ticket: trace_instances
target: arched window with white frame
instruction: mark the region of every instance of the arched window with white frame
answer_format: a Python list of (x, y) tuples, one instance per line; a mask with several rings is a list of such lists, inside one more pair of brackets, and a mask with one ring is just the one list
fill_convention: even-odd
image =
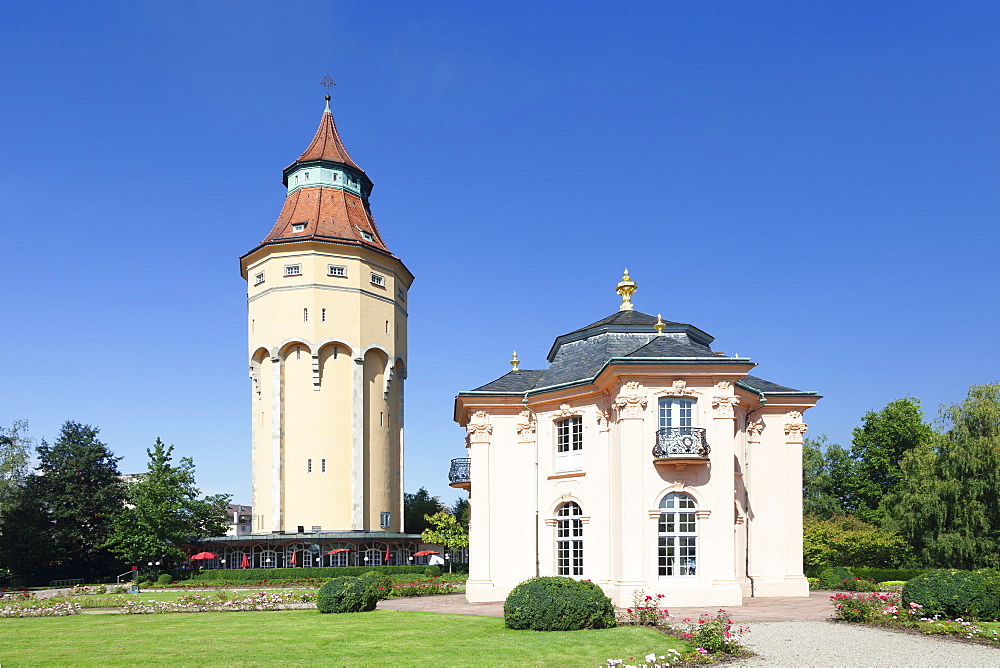
[(578, 503), (568, 502), (560, 505), (556, 512), (556, 574), (562, 576), (583, 576), (583, 531), (582, 510)]
[(661, 512), (658, 521), (658, 576), (663, 577), (678, 577), (695, 576), (697, 572), (697, 536), (696, 503), (689, 495), (681, 493), (669, 493), (663, 497), (659, 505)]

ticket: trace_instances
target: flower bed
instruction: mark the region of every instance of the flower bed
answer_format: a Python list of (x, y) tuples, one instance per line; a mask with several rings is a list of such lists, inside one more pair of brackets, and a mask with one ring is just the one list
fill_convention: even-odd
[(213, 597), (196, 594), (184, 594), (175, 601), (168, 602), (146, 601), (127, 601), (119, 611), (123, 614), (156, 614), (179, 613), (219, 612), (270, 611), (279, 610), (283, 604), (315, 601), (315, 593), (293, 594), (289, 592), (259, 592), (250, 594), (229, 596), (226, 592), (220, 592)]
[(960, 618), (952, 620), (942, 618), (940, 615), (926, 616), (922, 605), (912, 602), (903, 606), (900, 591), (873, 593), (839, 593), (830, 597), (835, 609), (833, 617), (836, 620), (863, 623), (882, 627), (913, 630), (926, 634), (938, 634), (951, 636), (963, 640), (977, 641), (993, 644), (1000, 644), (1000, 624), (993, 622), (982, 622), (970, 621)]
[(0, 618), (41, 617), (70, 616), (71, 615), (80, 614), (81, 607), (75, 603), (59, 601), (37, 606), (28, 607), (19, 605), (12, 605), (0, 606)]
[[(673, 650), (663, 655), (652, 653), (645, 655), (645, 664), (632, 656), (627, 659), (627, 665), (656, 667), (674, 665), (678, 663), (713, 663), (733, 657), (745, 657), (753, 655), (743, 643), (743, 635), (751, 631), (745, 626), (734, 627), (732, 620), (724, 609), (720, 609), (714, 615), (704, 614), (697, 620), (686, 618), (676, 624), (667, 609), (660, 609), (664, 596), (660, 594), (654, 596), (648, 595), (642, 590), (634, 592), (632, 606), (618, 613), (618, 625), (638, 625), (655, 627), (667, 634), (689, 642), (694, 648), (684, 654)], [(626, 659), (607, 659), (607, 665), (623, 665)]]

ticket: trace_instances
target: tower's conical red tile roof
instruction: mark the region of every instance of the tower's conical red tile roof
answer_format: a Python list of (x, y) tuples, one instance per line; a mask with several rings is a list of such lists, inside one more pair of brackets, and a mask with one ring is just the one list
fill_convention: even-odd
[(327, 98), (327, 104), (312, 142), (296, 161), (284, 170), (286, 185), (289, 174), (297, 170), (308, 170), (309, 166), (301, 164), (319, 161), (343, 164), (360, 173), (362, 196), (343, 188), (317, 182), (291, 188), (277, 221), (260, 245), (265, 245), (303, 241), (319, 241), (365, 247), (393, 256), (382, 239), (368, 205), (367, 195), (372, 185), (366, 174), (349, 156), (337, 131)]
[(293, 164), (316, 160), (323, 160), (345, 164), (362, 171), (349, 155), (339, 135), (329, 104), (329, 97), (327, 97), (327, 105), (313, 139), (307, 148)]

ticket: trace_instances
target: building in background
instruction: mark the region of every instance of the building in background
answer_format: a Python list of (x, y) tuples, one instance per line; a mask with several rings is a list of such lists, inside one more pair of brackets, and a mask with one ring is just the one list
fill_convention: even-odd
[(630, 300), (637, 287), (626, 272), (616, 291), (623, 297), (619, 312), (557, 338), (549, 352), (547, 369), (521, 370), (515, 354), (511, 373), (456, 398), (455, 420), (467, 429), (468, 457), (453, 461), (450, 484), (470, 490), (471, 511), (469, 601), (500, 601), (521, 581), (537, 575), (559, 575), (594, 581), (620, 606), (631, 605), (635, 591), (663, 595), (666, 606), (739, 605), (745, 596), (808, 596), (808, 583), (802, 571), (802, 413), (821, 398), (815, 393), (793, 390), (748, 374), (756, 364), (748, 358), (712, 351), (713, 337), (692, 325), (670, 322), (634, 310)]
[(251, 384), (253, 533), (354, 531), (399, 533), (402, 529), (403, 381), (406, 376), (407, 298), (413, 276), (385, 244), (368, 206), (373, 183), (347, 152), (338, 133), (328, 101), (315, 135), (305, 151), (282, 172), (287, 198), (276, 223), (260, 244), (240, 258), (241, 273), (247, 282), (249, 357)]

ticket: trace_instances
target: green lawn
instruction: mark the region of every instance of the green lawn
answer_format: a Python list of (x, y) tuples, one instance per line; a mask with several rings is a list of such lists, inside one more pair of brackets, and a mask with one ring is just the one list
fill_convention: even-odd
[(682, 642), (651, 629), (638, 627), (562, 632), (510, 631), (499, 618), (378, 610), (370, 613), (322, 614), (312, 611), (246, 612), (150, 615), (80, 615), (68, 617), (0, 619), (0, 663), (3, 667), (49, 665), (209, 665), (213, 666), (294, 664), (372, 666), (496, 666), (500, 665), (601, 666), (609, 659), (644, 655), (652, 651), (663, 655), (668, 648), (687, 649)]

